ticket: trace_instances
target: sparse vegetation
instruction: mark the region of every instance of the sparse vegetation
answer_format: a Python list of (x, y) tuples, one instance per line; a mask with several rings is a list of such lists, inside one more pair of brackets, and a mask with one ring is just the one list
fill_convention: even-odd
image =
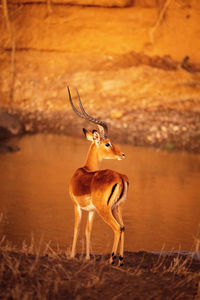
[(125, 253), (126, 261), (124, 267), (121, 268), (108, 264), (108, 255), (94, 255), (90, 261), (86, 261), (83, 255), (77, 255), (76, 259), (70, 260), (68, 254), (51, 248), (49, 243), (45, 248), (34, 245), (34, 240), (29, 247), (24, 243), (21, 250), (17, 249), (2, 239), (0, 246), (0, 299), (18, 299), (22, 300), (29, 299), (122, 299), (199, 299), (200, 295), (200, 261), (194, 259), (190, 256), (184, 256), (180, 254), (162, 255), (159, 256), (151, 253), (141, 252), (134, 253), (128, 252)]
[[(23, 0), (19, 5), (14, 1), (4, 1), (4, 10), (0, 11), (1, 15), (0, 29), (1, 33), (0, 46), (1, 51), (0, 56), (1, 71), (0, 78), (1, 109), (19, 116), (27, 133), (40, 132), (44, 133), (49, 132), (74, 135), (78, 135), (80, 126), (85, 126), (81, 120), (79, 125), (66, 102), (66, 86), (77, 87), (85, 105), (90, 114), (107, 121), (112, 128), (111, 134), (117, 143), (124, 142), (140, 146), (153, 146), (168, 150), (183, 150), (200, 153), (200, 147), (200, 88), (200, 56), (198, 50), (200, 46), (199, 31), (199, 1), (174, 1), (167, 0), (155, 1), (63, 1), (62, 5), (49, 0), (35, 4), (25, 4)], [(90, 4), (117, 3), (131, 4), (126, 8), (110, 8), (89, 6), (63, 5), (69, 2)]]

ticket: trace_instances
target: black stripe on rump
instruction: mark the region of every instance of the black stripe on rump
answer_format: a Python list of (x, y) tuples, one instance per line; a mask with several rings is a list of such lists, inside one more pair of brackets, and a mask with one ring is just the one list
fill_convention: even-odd
[(124, 191), (124, 181), (122, 179), (122, 190), (120, 194), (119, 199), (118, 198), (117, 202), (122, 198)]
[(112, 188), (112, 190), (107, 202), (107, 206), (108, 205), (111, 198), (117, 185), (118, 184), (114, 184)]

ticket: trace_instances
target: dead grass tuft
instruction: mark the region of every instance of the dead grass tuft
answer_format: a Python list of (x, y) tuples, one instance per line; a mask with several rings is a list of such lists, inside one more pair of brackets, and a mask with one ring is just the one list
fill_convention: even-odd
[(192, 299), (199, 294), (200, 266), (200, 262), (190, 257), (178, 255), (160, 256), (144, 252), (139, 252), (135, 253), (129, 252), (125, 253), (126, 261), (124, 267), (111, 266), (108, 262), (109, 255), (94, 255), (88, 262), (83, 255), (77, 255), (75, 259), (70, 259), (69, 252), (63, 252), (59, 248), (53, 249), (50, 242), (44, 247), (42, 238), (37, 245), (32, 237), (29, 245), (24, 241), (21, 249), (17, 250), (12, 244), (7, 241), (3, 236), (0, 243), (0, 298), (5, 299), (18, 299), (22, 300), (43, 299), (99, 299), (99, 297), (107, 299), (133, 299), (133, 293), (136, 298), (145, 299), (177, 299), (181, 298), (183, 294), (186, 299)]

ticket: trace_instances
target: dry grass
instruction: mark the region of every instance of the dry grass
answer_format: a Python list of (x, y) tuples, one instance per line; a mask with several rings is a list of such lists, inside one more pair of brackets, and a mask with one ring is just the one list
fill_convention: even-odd
[(36, 245), (33, 238), (29, 246), (24, 242), (20, 250), (11, 245), (5, 238), (2, 238), (0, 245), (0, 299), (18, 299), (22, 300), (41, 299), (99, 299), (99, 297), (107, 299), (194, 299), (198, 299), (200, 295), (199, 283), (200, 279), (200, 262), (194, 259), (190, 256), (176, 255), (160, 256), (149, 253), (142, 252), (134, 253), (126, 252), (126, 259), (125, 266), (122, 268), (115, 266), (108, 265), (108, 256), (96, 255), (92, 257), (90, 261), (86, 261), (83, 255), (77, 255), (76, 259), (71, 260), (67, 252), (63, 252), (59, 249), (52, 249), (50, 243), (43, 247), (42, 240)]

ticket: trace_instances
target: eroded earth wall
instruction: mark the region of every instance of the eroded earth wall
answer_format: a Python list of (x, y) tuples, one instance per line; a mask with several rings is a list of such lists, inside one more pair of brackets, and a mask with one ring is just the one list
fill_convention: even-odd
[[(77, 87), (88, 112), (108, 122), (110, 126), (110, 133), (119, 141), (123, 141), (138, 145), (151, 145), (169, 148), (186, 149), (199, 152), (200, 130), (199, 126), (200, 100), (200, 50), (199, 27), (200, 7), (198, 1), (181, 0), (173, 1), (152, 1), (150, 6), (150, 1), (90, 1), (81, 1), (82, 5), (76, 5), (79, 1), (65, 1), (64, 5), (59, 5), (52, 1), (36, 4), (18, 2), (9, 0), (7, 8), (8, 16), (5, 15), (5, 10), (1, 10), (0, 27), (1, 36), (0, 41), (0, 62), (1, 66), (0, 81), (0, 105), (2, 109), (19, 115), (25, 126), (27, 132), (38, 131), (46, 132), (50, 131), (68, 134), (79, 134), (83, 121), (75, 118), (67, 101), (66, 85), (71, 87), (73, 96), (76, 100), (75, 86)], [(108, 6), (108, 2), (112, 7), (100, 7), (96, 5)]]

